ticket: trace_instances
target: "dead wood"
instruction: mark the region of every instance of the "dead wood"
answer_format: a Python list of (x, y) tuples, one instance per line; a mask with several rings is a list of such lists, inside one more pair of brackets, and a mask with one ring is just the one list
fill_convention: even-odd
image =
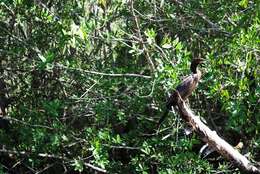
[(244, 156), (240, 153), (233, 147), (223, 139), (219, 136), (218, 136), (216, 132), (211, 130), (210, 128), (201, 121), (200, 117), (195, 115), (185, 103), (181, 98), (179, 94), (177, 94), (177, 105), (181, 116), (194, 130), (201, 138), (205, 143), (208, 143), (208, 145), (219, 153), (224, 157), (233, 163), (239, 168), (243, 171), (249, 173), (253, 173), (260, 174), (260, 169), (256, 167)]

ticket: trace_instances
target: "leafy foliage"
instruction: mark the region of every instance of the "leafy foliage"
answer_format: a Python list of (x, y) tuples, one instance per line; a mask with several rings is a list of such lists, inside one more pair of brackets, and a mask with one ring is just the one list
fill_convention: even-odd
[(221, 171), (225, 173), (239, 173), (237, 169), (228, 162), (216, 158), (213, 162), (199, 157), (199, 148), (203, 145), (197, 136), (186, 137), (182, 132), (185, 126), (176, 113), (172, 113), (159, 130), (158, 135), (151, 137), (144, 136), (153, 130), (163, 111), (166, 95), (179, 83), (181, 78), (189, 73), (190, 60), (194, 57), (201, 57), (207, 60), (206, 66), (202, 68), (203, 78), (198, 88), (190, 99), (191, 108), (208, 122), (210, 126), (234, 145), (240, 142), (244, 143), (243, 153), (249, 153), (251, 160), (260, 160), (260, 142), (259, 133), (260, 129), (259, 100), (260, 96), (259, 81), (260, 25), (259, 11), (260, 5), (258, 1), (243, 0), (239, 1), (159, 1), (105, 0), (39, 1), (17, 0), (9, 1), (3, 0), (0, 4), (0, 74), (7, 87), (7, 95), (12, 101), (7, 111), (12, 127), (6, 131), (0, 130), (1, 147), (0, 172), (40, 173), (85, 172), (93, 173), (96, 171), (114, 173), (215, 173)]

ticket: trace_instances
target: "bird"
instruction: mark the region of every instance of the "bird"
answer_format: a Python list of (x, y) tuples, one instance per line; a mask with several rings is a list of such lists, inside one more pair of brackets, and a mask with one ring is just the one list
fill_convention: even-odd
[(171, 94), (166, 103), (166, 109), (164, 113), (158, 122), (158, 127), (159, 127), (166, 117), (171, 109), (173, 107), (177, 105), (177, 96), (178, 98), (176, 91), (180, 94), (181, 97), (184, 101), (190, 96), (197, 86), (201, 77), (201, 72), (197, 67), (204, 62), (204, 59), (200, 58), (193, 58), (190, 66), (191, 74), (182, 80), (182, 81), (176, 88), (172, 94)]

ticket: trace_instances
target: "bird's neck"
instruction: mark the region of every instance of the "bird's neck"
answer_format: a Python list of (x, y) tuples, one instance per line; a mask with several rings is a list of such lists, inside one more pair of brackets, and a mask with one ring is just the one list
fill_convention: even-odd
[(198, 64), (191, 64), (190, 70), (195, 74), (198, 72), (197, 68)]

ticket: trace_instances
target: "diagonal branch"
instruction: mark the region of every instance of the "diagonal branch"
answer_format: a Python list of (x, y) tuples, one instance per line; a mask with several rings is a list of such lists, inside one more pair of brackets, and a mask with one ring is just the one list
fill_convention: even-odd
[(216, 132), (210, 129), (200, 120), (199, 116), (194, 115), (192, 111), (187, 107), (185, 103), (181, 98), (178, 92), (174, 91), (178, 94), (177, 97), (178, 108), (181, 116), (189, 125), (193, 127), (194, 131), (199, 135), (204, 142), (209, 144), (209, 146), (221, 154), (222, 156), (231, 161), (238, 167), (242, 170), (248, 173), (251, 173), (260, 174), (260, 169), (254, 166), (246, 157), (241, 154), (228, 143), (220, 137), (218, 136)]

